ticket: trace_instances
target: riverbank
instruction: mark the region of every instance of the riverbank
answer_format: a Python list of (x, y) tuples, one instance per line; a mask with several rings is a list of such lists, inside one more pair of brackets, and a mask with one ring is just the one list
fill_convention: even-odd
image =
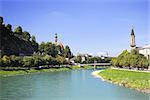
[(51, 69), (45, 69), (37, 70), (33, 69), (25, 70), (11, 71), (7, 71), (1, 70), (0, 72), (0, 76), (4, 77), (11, 76), (21, 75), (34, 73), (47, 72), (51, 72), (64, 71), (71, 70), (67, 68), (57, 68), (59, 69), (53, 68), (49, 68)]
[(60, 68), (56, 68), (42, 69), (38, 70), (34, 69), (24, 70), (20, 70), (14, 71), (16, 70), (10, 71), (8, 71), (0, 70), (0, 76), (4, 77), (11, 76), (21, 75), (35, 73), (48, 72), (52, 72), (65, 71), (73, 70), (86, 69), (94, 68), (91, 66), (86, 66), (82, 67), (76, 66), (71, 66), (69, 67)]
[(102, 79), (103, 80), (116, 84), (121, 86), (128, 87), (128, 88), (135, 89), (141, 92), (150, 94), (150, 81), (149, 76), (150, 78), (150, 73), (145, 72), (129, 71), (125, 70), (111, 69), (105, 69), (107, 70), (97, 71), (93, 72), (93, 75)]

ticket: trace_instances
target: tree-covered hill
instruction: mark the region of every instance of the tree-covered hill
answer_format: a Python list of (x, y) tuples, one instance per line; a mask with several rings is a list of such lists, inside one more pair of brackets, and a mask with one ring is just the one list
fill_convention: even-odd
[(23, 32), (21, 27), (20, 26), (16, 28), (15, 29), (13, 32), (12, 27), (10, 24), (5, 25), (3, 22), (3, 17), (0, 17), (0, 40), (1, 38), (0, 45), (1, 55), (29, 55), (34, 54), (32, 53), (38, 49), (38, 45), (35, 40), (33, 42), (33, 39), (30, 40), (31, 37), (29, 33), (26, 31)]

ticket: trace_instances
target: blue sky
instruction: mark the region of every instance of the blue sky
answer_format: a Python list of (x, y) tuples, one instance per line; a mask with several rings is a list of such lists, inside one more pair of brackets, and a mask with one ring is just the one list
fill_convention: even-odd
[(0, 0), (0, 16), (3, 16), (6, 24), (10, 23), (10, 24), (14, 26), (13, 28), (19, 25), (21, 25), (24, 30), (29, 32), (33, 35), (35, 35), (38, 42), (40, 43), (43, 41), (47, 42), (48, 41), (54, 41), (54, 33), (57, 32), (60, 38), (59, 41), (65, 45), (69, 45), (74, 54), (79, 53), (77, 52), (84, 53), (90, 53), (95, 54), (99, 53), (108, 52), (112, 56), (116, 55), (125, 49), (129, 49), (130, 39), (130, 33), (132, 26), (134, 26), (136, 37), (136, 43), (138, 46), (142, 46), (150, 42), (150, 32), (148, 26), (149, 26), (148, 22), (150, 22), (149, 17), (149, 0)]

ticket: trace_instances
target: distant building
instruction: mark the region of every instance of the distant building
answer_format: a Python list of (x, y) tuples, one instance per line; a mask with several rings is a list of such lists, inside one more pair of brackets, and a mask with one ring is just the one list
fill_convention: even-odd
[(150, 44), (146, 45), (142, 47), (139, 47), (138, 50), (140, 54), (142, 54), (149, 59), (150, 59)]
[(77, 54), (77, 56), (81, 56), (81, 62), (87, 61), (85, 60), (88, 58), (92, 56), (88, 54)]

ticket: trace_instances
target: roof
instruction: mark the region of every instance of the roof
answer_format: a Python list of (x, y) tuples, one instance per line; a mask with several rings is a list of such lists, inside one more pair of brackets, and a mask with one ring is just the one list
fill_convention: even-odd
[(139, 50), (144, 49), (150, 49), (150, 44), (148, 44), (142, 47), (138, 47)]
[(136, 35), (134, 33), (134, 29), (132, 27), (131, 34), (132, 35)]

